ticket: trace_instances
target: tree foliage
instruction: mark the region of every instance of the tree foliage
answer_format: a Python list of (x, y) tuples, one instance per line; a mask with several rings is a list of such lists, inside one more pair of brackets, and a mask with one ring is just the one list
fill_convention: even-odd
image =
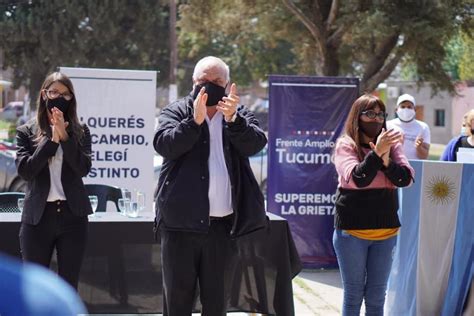
[[(232, 79), (241, 84), (246, 84), (265, 78), (267, 74), (276, 73), (290, 74), (294, 73), (295, 65), (293, 65), (295, 58), (290, 42), (281, 37), (275, 36), (271, 32), (278, 32), (277, 24), (270, 28), (271, 23), (261, 23), (281, 13), (273, 10), (270, 6), (260, 4), (254, 7), (243, 1), (217, 0), (213, 1), (197, 0), (191, 0), (184, 4), (180, 5), (178, 26), (180, 30), (178, 39), (180, 60), (187, 61), (179, 66), (183, 70), (182, 77), (183, 82), (190, 86), (191, 82), (192, 67), (199, 59), (207, 55), (213, 55), (221, 57), (230, 66)], [(271, 12), (266, 9), (270, 8)]]
[(442, 64), (446, 54), (445, 45), (460, 27), (468, 28), (472, 20), (472, 7), (469, 0), (451, 0), (447, 1), (401, 0), (282, 0), (278, 1), (256, 0), (219, 0), (210, 2), (203, 0), (190, 0), (180, 9), (181, 45), (181, 56), (195, 58), (212, 53), (219, 53), (227, 58), (238, 72), (248, 73), (244, 79), (261, 78), (271, 72), (333, 76), (357, 76), (361, 78), (361, 90), (371, 91), (387, 78), (402, 60), (416, 65), (418, 80), (432, 82), (435, 88), (452, 89), (451, 81)]
[(30, 90), (32, 97), (37, 93), (46, 75), (60, 66), (160, 70), (159, 80), (163, 81), (167, 80), (168, 66), (168, 14), (167, 1), (123, 0), (31, 0), (29, 1), (7, 1), (0, 5), (0, 47), (4, 54), (4, 68), (10, 67), (14, 74), (14, 87), (24, 83)]
[(459, 65), (459, 76), (461, 80), (465, 80), (474, 81), (474, 38), (471, 37), (464, 33), (462, 36), (463, 49)]
[(446, 45), (446, 56), (444, 62), (444, 67), (447, 72), (453, 80), (459, 80), (460, 78), (459, 73), (460, 69), (460, 64), (464, 51), (464, 44), (462, 35), (459, 33), (450, 40)]

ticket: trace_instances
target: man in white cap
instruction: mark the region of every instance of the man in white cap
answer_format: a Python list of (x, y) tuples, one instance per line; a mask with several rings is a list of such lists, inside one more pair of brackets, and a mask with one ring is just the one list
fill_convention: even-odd
[(425, 159), (428, 157), (430, 145), (430, 130), (428, 125), (424, 122), (415, 119), (416, 114), (415, 109), (416, 103), (414, 97), (408, 94), (404, 94), (398, 97), (396, 112), (398, 118), (388, 121), (387, 122), (387, 129), (393, 128), (402, 131), (404, 136), (403, 139), (403, 147), (405, 155), (409, 159)]

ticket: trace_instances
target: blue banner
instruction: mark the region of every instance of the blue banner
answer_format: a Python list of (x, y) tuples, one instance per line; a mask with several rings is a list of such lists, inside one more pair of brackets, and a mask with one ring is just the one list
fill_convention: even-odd
[(301, 259), (305, 268), (333, 268), (338, 266), (332, 245), (333, 222), (335, 195), (337, 184), (337, 176), (333, 163), (332, 153), (336, 140), (342, 131), (350, 107), (359, 94), (359, 82), (357, 78), (286, 76), (269, 76), (269, 138), (267, 210), (288, 220)]

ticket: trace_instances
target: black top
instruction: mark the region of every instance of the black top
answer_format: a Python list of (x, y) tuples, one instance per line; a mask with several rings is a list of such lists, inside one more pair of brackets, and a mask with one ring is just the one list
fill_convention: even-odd
[(454, 161), (457, 161), (457, 153), (460, 147), (465, 148), (474, 148), (468, 141), (468, 136), (461, 136), (456, 143), (455, 142), (453, 153), (454, 151)]
[(468, 141), (468, 136), (463, 136), (462, 138), (461, 136), (460, 142), (460, 146), (458, 147), (469, 148), (474, 148), (474, 146), (471, 145)]
[(397, 212), (399, 206), (398, 201), (398, 193), (396, 189), (378, 189), (356, 190), (338, 188), (336, 195), (335, 227), (339, 229), (366, 229), (389, 228), (401, 227), (398, 217)]

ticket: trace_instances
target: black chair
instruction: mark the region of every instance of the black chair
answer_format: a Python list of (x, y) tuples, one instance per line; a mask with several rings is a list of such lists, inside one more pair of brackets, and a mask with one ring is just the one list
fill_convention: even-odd
[(22, 211), (18, 208), (18, 199), (20, 198), (24, 198), (25, 194), (26, 193), (18, 192), (3, 192), (5, 193), (0, 193), (0, 212), (7, 213), (18, 213)]
[(121, 212), (118, 205), (118, 201), (122, 196), (121, 189), (118, 187), (102, 184), (85, 184), (86, 193), (89, 195), (93, 195), (97, 196), (98, 200), (98, 204), (96, 212), (106, 212), (107, 201), (111, 201), (115, 204), (117, 211)]

